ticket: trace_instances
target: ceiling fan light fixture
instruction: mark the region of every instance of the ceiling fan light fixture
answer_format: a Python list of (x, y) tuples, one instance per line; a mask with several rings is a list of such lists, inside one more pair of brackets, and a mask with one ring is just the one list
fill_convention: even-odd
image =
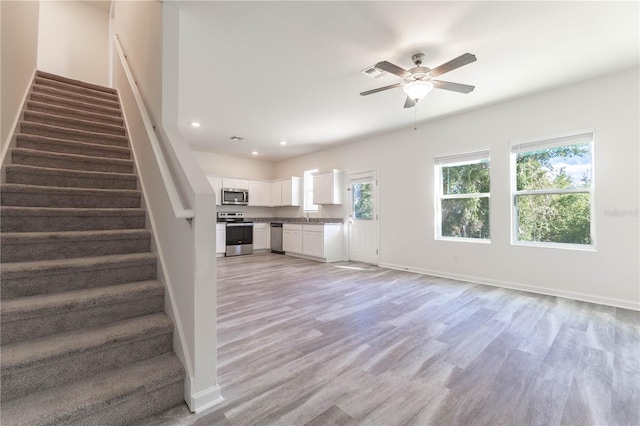
[(403, 90), (407, 95), (410, 98), (417, 101), (423, 99), (433, 88), (433, 84), (431, 81), (417, 80), (418, 81), (409, 82), (403, 86)]

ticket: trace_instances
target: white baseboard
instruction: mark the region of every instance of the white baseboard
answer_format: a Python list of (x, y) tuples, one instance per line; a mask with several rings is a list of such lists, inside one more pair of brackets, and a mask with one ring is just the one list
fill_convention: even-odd
[(489, 279), (478, 277), (417, 268), (408, 267), (401, 265), (382, 263), (378, 266), (385, 268), (416, 273), (474, 283), (529, 292), (534, 293), (565, 298), (627, 309), (640, 311), (640, 301), (638, 302), (616, 299), (581, 293), (536, 286)]
[(224, 398), (222, 397), (220, 388), (217, 384), (199, 392), (195, 392), (192, 386), (191, 378), (187, 375), (185, 382), (185, 394), (187, 397), (185, 400), (189, 408), (192, 413), (200, 413), (224, 401)]

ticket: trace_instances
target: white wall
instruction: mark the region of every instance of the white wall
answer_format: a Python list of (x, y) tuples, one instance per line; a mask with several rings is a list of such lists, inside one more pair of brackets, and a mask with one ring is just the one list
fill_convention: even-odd
[(0, 5), (0, 41), (1, 62), (0, 71), (0, 90), (1, 94), (0, 117), (0, 144), (3, 160), (18, 117), (20, 113), (25, 95), (30, 86), (37, 62), (37, 52), (39, 8), (38, 2), (2, 1)]
[[(336, 168), (348, 171), (379, 169), (380, 233), (380, 261), (383, 265), (473, 281), (640, 309), (640, 220), (638, 216), (639, 200), (639, 72), (634, 69), (450, 117), (419, 124), (417, 130), (407, 129), (277, 163), (276, 176), (297, 175), (310, 168)], [(597, 251), (585, 251), (515, 246), (511, 245), (510, 142), (586, 128), (595, 128), (595, 198)], [(467, 152), (490, 148), (491, 163), (491, 244), (440, 241), (434, 240), (434, 157)], [(606, 213), (614, 210), (631, 211), (630, 215), (617, 217)], [(340, 216), (347, 216), (342, 208)]]
[(67, 77), (105, 86), (110, 86), (109, 69), (109, 18), (107, 12), (83, 2), (46, 0), (40, 2), (39, 44), (37, 61), (38, 69)]
[(210, 175), (224, 177), (232, 177), (261, 180), (268, 180), (275, 179), (275, 163), (258, 160), (241, 158), (212, 153), (198, 152), (194, 152), (197, 160), (205, 174)]

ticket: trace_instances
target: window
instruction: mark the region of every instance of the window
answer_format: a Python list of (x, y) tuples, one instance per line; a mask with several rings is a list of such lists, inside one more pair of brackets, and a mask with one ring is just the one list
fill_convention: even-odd
[(313, 175), (311, 174), (318, 172), (318, 169), (312, 169), (304, 172), (303, 178), (304, 182), (303, 205), (303, 212), (318, 212), (318, 205), (312, 204), (313, 196)]
[(513, 209), (514, 220), (513, 239), (514, 243), (520, 243), (553, 246), (572, 245), (593, 246), (593, 131), (583, 131), (566, 135), (540, 140), (512, 144), (512, 167)]
[(490, 239), (489, 210), (490, 181), (489, 172), (489, 151), (480, 151), (472, 153), (438, 158), (435, 158), (437, 190), (436, 234), (438, 238), (445, 239), (453, 238), (467, 239), (479, 241)]

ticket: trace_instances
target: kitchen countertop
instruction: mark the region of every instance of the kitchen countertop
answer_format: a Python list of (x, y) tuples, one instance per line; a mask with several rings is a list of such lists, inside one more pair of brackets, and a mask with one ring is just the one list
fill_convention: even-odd
[(305, 218), (295, 217), (286, 217), (266, 218), (262, 217), (258, 218), (245, 217), (244, 220), (247, 221), (251, 221), (255, 223), (281, 223), (310, 224), (317, 224), (338, 223), (342, 223), (345, 221), (341, 218), (309, 218), (308, 223)]

